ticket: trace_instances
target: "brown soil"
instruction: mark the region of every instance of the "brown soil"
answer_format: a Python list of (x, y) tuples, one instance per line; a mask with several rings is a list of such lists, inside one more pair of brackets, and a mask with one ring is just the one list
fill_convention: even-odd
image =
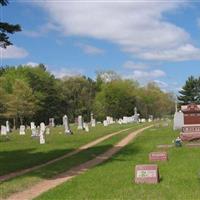
[(45, 180), (37, 184), (30, 188), (18, 193), (16, 193), (10, 196), (7, 200), (27, 200), (32, 199), (53, 188), (57, 186), (62, 183), (67, 181), (78, 175), (83, 173), (89, 169), (107, 160), (115, 154), (122, 148), (125, 146), (132, 140), (140, 133), (146, 129), (152, 127), (152, 125), (138, 130), (131, 133), (115, 145), (110, 149), (104, 153), (98, 156), (93, 159), (82, 164), (78, 166), (74, 167), (67, 171), (51, 179), (47, 180)]
[(0, 177), (0, 182), (13, 178), (17, 176), (19, 176), (32, 171), (35, 170), (36, 170), (47, 165), (54, 163), (63, 159), (69, 157), (78, 153), (84, 150), (94, 146), (99, 143), (113, 136), (125, 131), (129, 130), (131, 128), (129, 128), (116, 132), (112, 133), (95, 140), (87, 144), (82, 146), (75, 150), (66, 154), (55, 159), (53, 159), (45, 163), (38, 165), (34, 166), (30, 168), (25, 169), (1, 176)]

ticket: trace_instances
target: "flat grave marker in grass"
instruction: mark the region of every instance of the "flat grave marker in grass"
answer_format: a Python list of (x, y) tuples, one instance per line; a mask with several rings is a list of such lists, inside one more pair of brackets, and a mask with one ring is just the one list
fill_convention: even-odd
[(190, 143), (185, 145), (188, 147), (200, 147), (200, 143)]
[(151, 152), (149, 155), (149, 161), (167, 161), (168, 160), (168, 156), (167, 152), (163, 151), (164, 152)]
[(146, 164), (148, 165), (142, 164), (144, 165), (136, 165), (135, 168), (135, 183), (142, 183), (153, 184), (157, 184), (159, 181), (159, 170), (157, 165), (155, 164)]

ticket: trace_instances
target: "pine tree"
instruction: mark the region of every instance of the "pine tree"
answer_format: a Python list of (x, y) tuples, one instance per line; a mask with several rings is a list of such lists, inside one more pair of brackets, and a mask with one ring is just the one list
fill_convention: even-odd
[[(11, 40), (10, 42), (8, 34), (13, 34), (13, 33), (21, 31), (21, 28), (19, 24), (13, 25), (6, 22), (1, 22), (0, 20), (0, 47), (5, 48), (10, 45), (12, 45)], [(7, 0), (0, 0), (0, 6), (5, 6), (9, 3), (8, 2)]]
[(182, 88), (179, 92), (180, 94), (180, 96), (178, 96), (178, 101), (179, 99), (180, 104), (185, 105), (189, 103), (200, 103), (200, 76), (198, 79), (193, 77), (194, 76), (190, 76), (183, 87)]

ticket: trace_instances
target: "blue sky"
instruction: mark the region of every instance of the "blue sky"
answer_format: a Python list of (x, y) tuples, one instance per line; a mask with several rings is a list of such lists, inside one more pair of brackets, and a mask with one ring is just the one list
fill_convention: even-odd
[(138, 80), (141, 84), (145, 84), (150, 81), (155, 81), (164, 90), (177, 92), (190, 75), (200, 76), (200, 12), (198, 11), (200, 3), (196, 2), (178, 1), (158, 2), (160, 1), (108, 1), (56, 1), (36, 1), (11, 1), (8, 6), (1, 8), (1, 17), (2, 21), (7, 21), (14, 24), (19, 23), (24, 31), (12, 35), (11, 39), (14, 45), (4, 50), (1, 49), (1, 65), (10, 65), (29, 64), (33, 66), (38, 63), (44, 63), (51, 72), (57, 77), (61, 77), (65, 75), (73, 75), (82, 74), (95, 78), (95, 72), (103, 70), (112, 70), (118, 72), (122, 77)]

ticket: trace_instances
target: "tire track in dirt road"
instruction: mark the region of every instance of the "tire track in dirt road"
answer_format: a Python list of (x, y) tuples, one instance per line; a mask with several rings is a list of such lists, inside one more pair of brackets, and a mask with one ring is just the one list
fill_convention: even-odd
[(129, 135), (124, 138), (111, 148), (93, 159), (86, 162), (78, 166), (74, 167), (67, 171), (58, 175), (51, 179), (45, 180), (37, 184), (32, 187), (21, 192), (16, 193), (7, 198), (7, 200), (29, 200), (37, 197), (43, 193), (69, 180), (78, 175), (82, 174), (91, 168), (109, 159), (110, 158), (119, 151), (131, 141), (140, 133), (149, 128), (153, 126), (154, 125), (150, 125), (150, 126), (145, 127), (130, 133)]

